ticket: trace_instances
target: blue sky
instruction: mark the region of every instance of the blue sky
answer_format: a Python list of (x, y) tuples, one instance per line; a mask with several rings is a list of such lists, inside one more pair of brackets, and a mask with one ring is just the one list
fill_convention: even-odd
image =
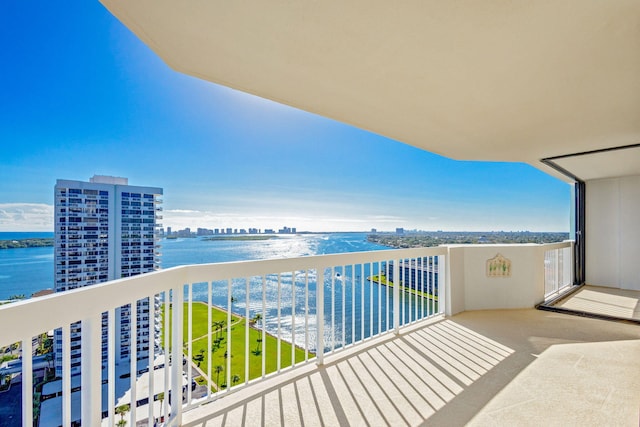
[(286, 225), (303, 230), (326, 231), (413, 228), (428, 230), (504, 230), (569, 231), (570, 186), (527, 165), (454, 161), (343, 124), (174, 72), (95, 0), (71, 0), (62, 7), (54, 2), (8, 0), (0, 3), (0, 183), (0, 231), (51, 231), (53, 227), (53, 187), (57, 178), (85, 180), (96, 174), (128, 177), (130, 184), (164, 187), (164, 225), (174, 227), (243, 227), (274, 228)]

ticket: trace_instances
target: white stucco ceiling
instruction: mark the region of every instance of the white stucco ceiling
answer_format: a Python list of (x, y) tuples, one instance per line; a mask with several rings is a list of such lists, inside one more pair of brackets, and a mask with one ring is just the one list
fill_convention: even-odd
[[(341, 121), (432, 152), (459, 159), (527, 162), (548, 171), (539, 159), (575, 153), (640, 143), (640, 0), (490, 0), (418, 0), (394, 2), (374, 0), (270, 1), (257, 0), (237, 1), (101, 0), (104, 5), (175, 70)], [(640, 174), (640, 158), (634, 169)]]

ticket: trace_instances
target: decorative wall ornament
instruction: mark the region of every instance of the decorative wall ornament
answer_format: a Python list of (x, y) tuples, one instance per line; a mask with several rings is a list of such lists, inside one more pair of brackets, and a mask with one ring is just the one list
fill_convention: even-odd
[(486, 273), (487, 277), (502, 278), (511, 277), (511, 261), (499, 253), (493, 258), (487, 260), (486, 265)]

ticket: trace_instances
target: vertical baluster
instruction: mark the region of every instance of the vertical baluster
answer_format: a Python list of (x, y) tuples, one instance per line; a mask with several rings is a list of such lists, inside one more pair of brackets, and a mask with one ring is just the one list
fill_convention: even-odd
[(309, 271), (307, 268), (305, 271), (305, 332), (305, 362), (308, 362), (309, 358)]
[[(82, 385), (81, 392), (81, 414), (83, 423), (87, 425), (100, 425), (102, 408), (101, 387), (101, 313), (98, 313), (81, 321), (81, 381)], [(32, 387), (30, 387), (32, 382), (31, 374), (22, 380), (27, 382), (28, 389), (28, 395), (23, 395), (23, 402), (31, 407), (23, 408), (27, 414), (32, 414)], [(31, 363), (31, 352), (28, 352), (27, 363), (30, 368)], [(31, 346), (31, 340), (29, 339), (28, 343), (29, 349)], [(25, 360), (23, 360), (23, 366), (25, 366)]]
[(213, 282), (207, 282), (207, 302), (208, 306), (207, 315), (207, 371), (207, 399), (211, 398), (212, 380), (211, 370), (212, 368), (212, 356), (211, 358), (213, 341), (212, 336), (212, 290)]
[(166, 290), (163, 294), (164, 307), (164, 314), (163, 318), (164, 322), (164, 383), (163, 390), (165, 399), (162, 404), (161, 413), (165, 418), (168, 418), (169, 410), (169, 400), (170, 378), (170, 342), (171, 344), (170, 338), (172, 333), (170, 328), (172, 311), (170, 310), (171, 306), (171, 300), (170, 291)]
[(555, 272), (555, 290), (557, 293), (560, 289), (560, 278), (558, 273), (560, 273), (559, 262), (558, 256), (559, 250), (554, 248), (553, 252), (553, 256), (555, 263), (554, 274)]
[(191, 382), (192, 380), (192, 371), (191, 366), (193, 358), (193, 296), (192, 283), (187, 285), (188, 292), (187, 309), (188, 307), (187, 323), (188, 321), (187, 329), (188, 333), (187, 342), (187, 405), (190, 405), (192, 400)]
[(385, 330), (388, 331), (390, 330), (390, 293), (392, 291), (389, 285), (390, 276), (389, 271), (389, 259), (385, 263), (385, 281), (386, 279), (385, 288), (385, 298), (386, 326)]
[(408, 259), (405, 265), (406, 270), (405, 272), (406, 278), (407, 276), (405, 287), (403, 290), (406, 299), (407, 311), (406, 315), (408, 319), (407, 324), (411, 324), (413, 320), (413, 302), (411, 290), (413, 285), (413, 259)]
[[(115, 317), (116, 313), (115, 309), (108, 310), (107, 319), (107, 349), (108, 383), (107, 387), (108, 399), (107, 397), (108, 405), (108, 423), (110, 426), (115, 424), (114, 418), (115, 414), (114, 411), (116, 402), (115, 395), (115, 381), (116, 383), (115, 361), (116, 357), (115, 352), (115, 332), (116, 324)], [(63, 425), (67, 425), (64, 422)]]
[(439, 271), (438, 274), (438, 314), (444, 313), (446, 306), (446, 288), (448, 284), (447, 260), (447, 256), (438, 256)]
[(341, 279), (340, 284), (342, 292), (342, 302), (341, 306), (342, 312), (341, 311), (342, 327), (342, 343), (341, 348), (342, 346), (343, 350), (346, 345), (346, 300), (345, 302), (346, 296), (345, 282), (346, 280), (346, 266), (342, 266), (341, 271)]
[[(249, 340), (250, 334), (250, 329), (249, 325), (250, 321), (250, 282), (248, 277), (246, 277), (245, 280), (246, 305), (245, 310), (245, 376), (245, 385), (249, 380), (249, 352), (250, 344)], [(229, 383), (228, 388), (232, 386)]]
[(261, 356), (262, 356), (261, 360), (262, 368), (262, 378), (264, 378), (266, 374), (266, 354), (267, 350), (265, 338), (266, 338), (265, 326), (266, 318), (266, 276), (262, 276), (262, 326), (261, 330), (262, 336), (262, 352)]
[(352, 325), (351, 326), (351, 345), (355, 344), (355, 332), (356, 334), (355, 319), (356, 312), (355, 307), (355, 279), (354, 275), (356, 269), (356, 265), (352, 265), (351, 274), (351, 300), (352, 304), (351, 321)]
[(291, 334), (291, 367), (295, 367), (295, 351), (296, 347), (295, 345), (296, 339), (295, 341), (296, 327), (296, 313), (295, 309), (296, 303), (296, 272), (294, 271), (290, 274), (292, 274), (292, 281), (291, 279), (292, 287), (292, 307), (291, 312), (292, 314)]
[(394, 260), (393, 269), (394, 286), (393, 287), (393, 318), (394, 330), (395, 334), (399, 334), (400, 320), (400, 278), (399, 267), (400, 259)]
[[(370, 281), (369, 292), (369, 338), (373, 338), (373, 309), (374, 305), (373, 301), (374, 283), (373, 281)], [(371, 263), (369, 264), (370, 268), (370, 275), (374, 277), (375, 273), (373, 266), (375, 264)]]
[(32, 337), (28, 336), (24, 336), (21, 344), (22, 352), (22, 368), (21, 372), (22, 382), (22, 423), (23, 427), (31, 427), (33, 424), (33, 379), (32, 356)]
[(322, 365), (324, 360), (324, 320), (325, 322), (324, 313), (324, 267), (318, 267), (316, 272), (317, 276), (316, 289), (316, 360), (318, 365)]
[(137, 301), (133, 301), (130, 305), (130, 381), (130, 397), (131, 395), (129, 416), (130, 420), (130, 425), (135, 425), (137, 414), (137, 404), (136, 406), (137, 398), (136, 388), (137, 372), (137, 314), (138, 312)]
[(382, 300), (381, 296), (382, 294), (382, 290), (383, 286), (381, 281), (382, 267), (380, 263), (380, 262), (377, 263), (378, 269), (378, 276), (379, 280), (378, 291), (378, 303), (377, 308), (378, 328), (377, 332), (379, 336), (382, 332), (382, 313), (381, 308)]
[[(361, 330), (360, 341), (364, 341), (365, 329), (365, 286), (364, 284), (366, 272), (365, 271), (365, 263), (362, 264), (361, 287)], [(373, 286), (372, 283), (369, 279), (369, 287)]]
[(407, 323), (406, 320), (407, 316), (406, 315), (406, 292), (404, 292), (404, 285), (406, 284), (404, 279), (406, 274), (406, 259), (400, 261), (403, 263), (401, 264), (402, 270), (400, 277), (401, 279), (399, 283), (400, 287), (399, 291), (401, 296), (401, 310), (402, 314), (401, 319), (401, 325), (403, 326)]
[(277, 372), (279, 373), (281, 369), (281, 294), (281, 273), (278, 273), (277, 298)]
[[(184, 309), (183, 305), (184, 295), (184, 285), (178, 285), (172, 289), (172, 300), (173, 304), (171, 344), (171, 419), (170, 425), (182, 425), (182, 402), (183, 398), (182, 387), (182, 367), (183, 355), (182, 351), (183, 339), (183, 315)], [(165, 359), (165, 367), (168, 365)]]
[[(71, 357), (70, 350), (70, 325), (64, 325), (62, 328), (62, 425), (66, 427), (71, 426), (72, 419), (71, 406), (71, 365), (70, 361)], [(113, 419), (113, 413), (115, 404), (114, 402), (110, 408), (110, 413)], [(114, 326), (112, 318), (110, 326)], [(115, 349), (113, 353), (115, 356)], [(115, 396), (115, 391), (113, 393)]]
[(331, 266), (330, 270), (331, 278), (331, 352), (335, 351), (335, 268)]
[(415, 268), (412, 275), (413, 279), (412, 278), (413, 289), (411, 294), (411, 298), (413, 302), (414, 308), (414, 323), (419, 319), (420, 308), (419, 291), (420, 275), (419, 277), (420, 271), (419, 258), (415, 258), (414, 261)]
[[(429, 303), (429, 315), (434, 315), (436, 310), (436, 276), (437, 278), (438, 284), (443, 283), (442, 278), (440, 260), (439, 256), (433, 256), (430, 261), (431, 261), (429, 272), (429, 292), (431, 296)], [(440, 307), (440, 297), (438, 296), (437, 306)], [(436, 275), (436, 263), (437, 265), (437, 276)]]
[[(234, 298), (232, 294), (233, 290), (233, 279), (227, 279), (227, 289), (228, 287), (227, 296), (227, 345), (226, 352), (227, 356), (225, 365), (225, 372), (224, 379), (226, 377), (227, 391), (231, 388), (228, 385), (230, 381), (230, 375), (232, 352), (232, 338), (231, 334), (232, 314), (232, 305), (235, 298)], [(218, 384), (218, 392), (221, 389), (220, 384)]]
[(155, 294), (148, 297), (149, 304), (148, 323), (148, 379), (148, 417), (152, 426), (154, 421), (155, 421), (154, 406), (155, 386), (154, 379), (155, 338), (155, 320), (156, 316), (155, 305)]
[(411, 259), (410, 262), (411, 267), (410, 274), (409, 292), (408, 296), (409, 300), (409, 306), (414, 308), (410, 309), (410, 311), (413, 316), (412, 322), (415, 322), (417, 319), (417, 303), (418, 301), (415, 297), (417, 289), (418, 270), (417, 259)]
[(420, 320), (425, 318), (424, 312), (425, 298), (424, 282), (424, 278), (425, 268), (429, 265), (425, 262), (429, 259), (421, 256), (420, 276), (420, 316)]

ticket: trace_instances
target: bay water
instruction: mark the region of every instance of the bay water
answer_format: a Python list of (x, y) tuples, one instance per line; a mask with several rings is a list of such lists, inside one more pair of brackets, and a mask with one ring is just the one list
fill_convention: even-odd
[[(161, 239), (162, 267), (167, 268), (183, 265), (280, 258), (339, 253), (377, 250), (390, 248), (367, 242), (365, 233), (328, 233), (322, 234), (281, 235), (274, 239), (253, 241), (227, 240), (208, 241), (201, 237), (193, 238)], [(38, 248), (10, 249), (0, 250), (0, 300), (4, 300), (14, 295), (23, 295), (27, 297), (40, 290), (54, 288), (54, 247), (40, 247)], [(30, 238), (53, 238), (54, 234), (50, 232), (0, 232), (0, 240), (16, 240)]]
[[(262, 299), (263, 278), (250, 278), (248, 296), (244, 279), (211, 284), (213, 304), (228, 310), (228, 300), (232, 295), (231, 311), (245, 316), (248, 308), (250, 318), (261, 313), (265, 329), (274, 335), (279, 333), (283, 339), (303, 346), (308, 338), (313, 343), (316, 337), (305, 337), (304, 331), (307, 325), (314, 331), (316, 298), (315, 272), (309, 273), (294, 272), (265, 277), (265, 306)], [(170, 239), (162, 239), (162, 268), (168, 268), (183, 265), (296, 257), (329, 254), (381, 250), (390, 248), (366, 241), (367, 233), (320, 233), (318, 234), (279, 235), (275, 238), (266, 240), (207, 240), (203, 237)], [(387, 306), (391, 310), (393, 303), (390, 288), (364, 280), (368, 276), (379, 273), (380, 264), (338, 267), (325, 274), (324, 316), (325, 320), (325, 344), (338, 347), (387, 329)], [(0, 301), (15, 295), (30, 296), (39, 290), (53, 288), (54, 276), (53, 247), (0, 250)], [(0, 240), (53, 237), (53, 233), (0, 233)], [(192, 291), (194, 300), (208, 302), (208, 284), (193, 284)], [(425, 302), (412, 296), (401, 299), (406, 322), (409, 309)], [(305, 294), (307, 280), (309, 290)]]

